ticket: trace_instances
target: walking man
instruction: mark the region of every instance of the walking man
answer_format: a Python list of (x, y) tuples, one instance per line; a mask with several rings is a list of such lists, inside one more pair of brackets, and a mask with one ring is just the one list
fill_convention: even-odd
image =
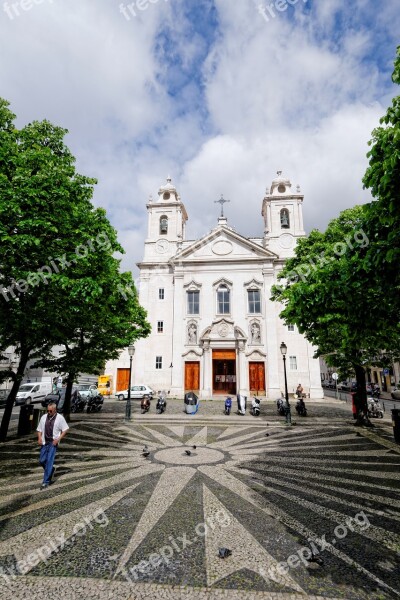
[(55, 403), (50, 403), (47, 407), (47, 416), (43, 415), (37, 428), (38, 436), (38, 443), (41, 447), (40, 456), (39, 461), (44, 470), (43, 482), (40, 489), (44, 489), (48, 487), (54, 474), (55, 469), (54, 464), (55, 457), (58, 445), (63, 437), (65, 436), (69, 427), (63, 416), (57, 413), (57, 407)]

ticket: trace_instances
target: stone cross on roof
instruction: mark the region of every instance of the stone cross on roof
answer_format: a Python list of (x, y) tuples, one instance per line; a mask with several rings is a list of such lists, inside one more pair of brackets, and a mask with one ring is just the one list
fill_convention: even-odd
[(221, 206), (221, 213), (220, 217), (223, 218), (224, 216), (223, 209), (223, 205), (228, 202), (230, 202), (230, 200), (224, 199), (222, 194), (221, 193), (221, 198), (218, 200), (213, 202), (215, 203), (219, 203)]

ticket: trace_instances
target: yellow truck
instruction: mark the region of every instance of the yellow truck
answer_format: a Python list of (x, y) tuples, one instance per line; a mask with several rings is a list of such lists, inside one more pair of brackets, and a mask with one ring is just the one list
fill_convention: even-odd
[(102, 375), (98, 377), (98, 387), (99, 393), (103, 396), (109, 396), (113, 393), (112, 384), (112, 376), (110, 375)]

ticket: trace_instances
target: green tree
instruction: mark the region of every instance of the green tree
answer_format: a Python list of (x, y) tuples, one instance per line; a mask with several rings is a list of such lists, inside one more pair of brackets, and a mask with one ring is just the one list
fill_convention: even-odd
[[(112, 254), (123, 251), (103, 209), (94, 208), (91, 202), (95, 180), (78, 174), (75, 169), (74, 158), (64, 143), (66, 131), (46, 121), (32, 123), (17, 131), (14, 125), (15, 116), (11, 113), (5, 100), (0, 100), (0, 354), (12, 346), (19, 359), (17, 370), (0, 372), (0, 379), (12, 378), (13, 384), (7, 402), (0, 430), (0, 439), (5, 439), (15, 398), (29, 360), (52, 357), (52, 346), (62, 345), (67, 351), (70, 368), (76, 373), (90, 364), (99, 366), (106, 359), (125, 346), (125, 342), (147, 334), (149, 328), (134, 292), (125, 298), (118, 293), (118, 286), (132, 283), (131, 274), (118, 274), (118, 262)], [(96, 318), (99, 331), (104, 333), (107, 327), (109, 335), (100, 335), (96, 344), (93, 335)], [(106, 323), (114, 319), (115, 333)], [(87, 350), (91, 340), (91, 350)], [(87, 362), (83, 363), (84, 354)]]
[(300, 239), (295, 250), (295, 256), (288, 260), (280, 276), (284, 279), (282, 286), (274, 286), (272, 299), (281, 302), (284, 306), (281, 316), (286, 323), (296, 324), (301, 332), (317, 348), (316, 356), (326, 355), (328, 364), (338, 366), (342, 374), (355, 373), (358, 385), (357, 408), (359, 422), (363, 421), (367, 411), (365, 376), (365, 367), (371, 364), (388, 365), (399, 352), (399, 323), (387, 328), (386, 308), (381, 289), (373, 284), (369, 273), (362, 267), (370, 242), (363, 229), (365, 214), (365, 207), (358, 206), (342, 212), (339, 217), (330, 222), (325, 233), (314, 229), (307, 238)]
[[(366, 211), (364, 228), (371, 241), (365, 260), (365, 267), (381, 288), (386, 298), (390, 298), (387, 309), (387, 323), (399, 322), (400, 314), (400, 155), (400, 95), (393, 99), (392, 104), (380, 121), (380, 126), (373, 131), (370, 143), (371, 148), (368, 154), (369, 166), (363, 179), (364, 187), (369, 188), (374, 199), (368, 206)], [(392, 79), (395, 84), (400, 85), (400, 45), (397, 50)]]

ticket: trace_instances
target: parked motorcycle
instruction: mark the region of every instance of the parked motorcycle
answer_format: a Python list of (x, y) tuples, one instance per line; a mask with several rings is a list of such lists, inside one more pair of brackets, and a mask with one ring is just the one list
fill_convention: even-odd
[(370, 417), (383, 418), (384, 414), (381, 406), (379, 401), (376, 399), (372, 398), (368, 398), (367, 400), (368, 408), (368, 417)]
[(102, 394), (98, 394), (94, 396), (89, 396), (89, 397), (87, 401), (87, 413), (92, 412), (98, 412), (102, 410), (104, 400)]
[(160, 391), (156, 406), (156, 410), (157, 414), (162, 414), (166, 409), (167, 404), (166, 399), (166, 391)]
[(307, 410), (304, 401), (303, 397), (300, 397), (297, 402), (295, 407), (296, 411), (299, 416), (307, 416)]
[(283, 398), (278, 398), (276, 402), (277, 404), (277, 411), (279, 415), (284, 416), (286, 415), (286, 411), (285, 406), (286, 403)]
[(149, 411), (150, 407), (150, 400), (148, 396), (146, 395), (142, 398), (141, 403), (141, 413), (143, 414)]
[(238, 409), (237, 414), (240, 415), (244, 416), (246, 412), (247, 398), (248, 397), (238, 394), (237, 393), (237, 397)]
[(87, 402), (86, 398), (82, 397), (77, 391), (72, 394), (71, 401), (71, 412), (73, 413), (80, 412), (84, 411)]
[(255, 397), (252, 400), (252, 405), (250, 413), (254, 416), (257, 417), (260, 415), (260, 399), (259, 399)]
[(230, 415), (231, 410), (232, 406), (232, 399), (229, 397), (227, 397), (225, 401), (224, 412), (225, 415)]

